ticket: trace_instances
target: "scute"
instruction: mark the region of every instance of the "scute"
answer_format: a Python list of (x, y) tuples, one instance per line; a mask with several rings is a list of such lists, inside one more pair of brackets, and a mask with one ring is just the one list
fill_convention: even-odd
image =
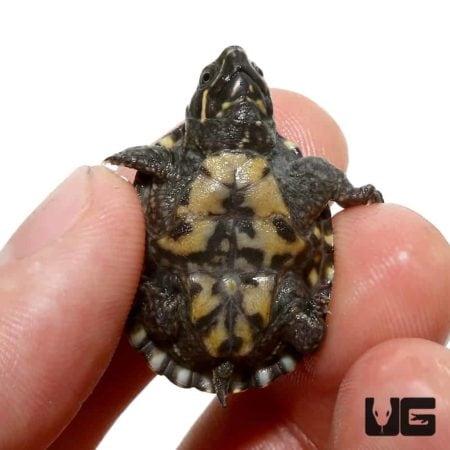
[(189, 275), (188, 279), (192, 300), (190, 308), (190, 318), (195, 328), (199, 334), (207, 352), (214, 357), (237, 356), (245, 356), (252, 351), (261, 331), (265, 329), (269, 324), (271, 317), (272, 298), (275, 284), (275, 275), (260, 274), (252, 274), (239, 275), (234, 271), (213, 276), (209, 274), (196, 272)]
[(258, 217), (269, 217), (276, 214), (289, 217), (289, 212), (288, 208), (283, 200), (275, 178), (272, 176), (266, 176), (258, 183), (253, 185), (251, 189), (249, 189), (242, 205), (244, 207), (250, 208)]

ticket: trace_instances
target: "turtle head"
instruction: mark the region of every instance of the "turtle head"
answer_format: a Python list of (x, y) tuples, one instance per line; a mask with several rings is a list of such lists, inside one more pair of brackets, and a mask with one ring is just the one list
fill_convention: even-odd
[(200, 76), (199, 84), (187, 109), (186, 116), (186, 136), (189, 144), (193, 144), (205, 151), (210, 149), (233, 148), (251, 148), (255, 150), (266, 151), (270, 150), (275, 144), (275, 125), (272, 117), (273, 109), (269, 89), (263, 77), (263, 73), (254, 63), (250, 62), (243, 49), (237, 46), (232, 46), (225, 49), (216, 60), (204, 68)]

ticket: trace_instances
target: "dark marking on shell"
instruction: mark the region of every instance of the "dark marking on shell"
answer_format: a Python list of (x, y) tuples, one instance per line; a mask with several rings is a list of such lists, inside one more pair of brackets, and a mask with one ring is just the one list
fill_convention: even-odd
[(218, 351), (220, 355), (224, 356), (238, 352), (242, 346), (243, 342), (242, 338), (241, 338), (237, 336), (230, 336), (227, 340), (223, 341), (220, 345)]
[(283, 253), (285, 254), (277, 254), (272, 257), (271, 262), (271, 267), (276, 270), (282, 268), (285, 264), (285, 263), (291, 259), (292, 259), (292, 254), (288, 253)]
[(244, 274), (240, 276), (242, 284), (247, 285), (249, 285), (257, 287), (259, 284), (256, 278), (252, 275), (246, 274)]
[(242, 219), (238, 221), (237, 226), (238, 231), (247, 234), (250, 238), (254, 238), (256, 233), (254, 229), (252, 220), (248, 219)]
[(283, 218), (279, 217), (275, 217), (272, 221), (276, 229), (278, 235), (284, 239), (288, 242), (293, 242), (296, 240), (296, 236), (294, 230), (287, 223)]
[(254, 248), (248, 247), (244, 247), (238, 251), (238, 256), (244, 257), (247, 261), (257, 267), (261, 266), (262, 263), (264, 258), (264, 254), (262, 250)]
[(174, 228), (169, 232), (169, 235), (172, 239), (177, 240), (182, 236), (186, 235), (192, 232), (193, 228), (191, 224), (184, 221), (180, 223)]

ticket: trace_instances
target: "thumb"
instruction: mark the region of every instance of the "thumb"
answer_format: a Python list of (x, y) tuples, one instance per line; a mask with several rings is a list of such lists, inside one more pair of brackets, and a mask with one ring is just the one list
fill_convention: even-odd
[(144, 245), (144, 223), (139, 202), (132, 187), (107, 169), (81, 167), (65, 180), (23, 224), (6, 245), (0, 256), (0, 448), (35, 448), (47, 446), (60, 432), (76, 413), (103, 373), (115, 349), (139, 279)]

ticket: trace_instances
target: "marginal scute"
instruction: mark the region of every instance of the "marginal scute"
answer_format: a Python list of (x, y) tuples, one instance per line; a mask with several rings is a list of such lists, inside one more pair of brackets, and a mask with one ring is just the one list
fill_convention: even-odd
[(162, 371), (163, 371), (169, 360), (167, 353), (166, 353), (161, 350), (155, 348), (152, 353), (148, 360), (150, 366), (154, 371), (158, 373)]
[(159, 144), (168, 149), (172, 149), (176, 142), (171, 134), (165, 136), (158, 141)]
[(316, 286), (319, 281), (319, 274), (316, 268), (312, 268), (309, 273), (308, 275), (308, 279), (309, 283), (312, 287)]
[(297, 150), (297, 148), (296, 144), (291, 141), (286, 139), (286, 140), (283, 141), (284, 145), (290, 150)]
[(331, 234), (326, 234), (324, 237), (325, 242), (331, 247), (334, 245), (333, 235)]
[(320, 230), (318, 226), (314, 226), (313, 228), (313, 232), (317, 239), (321, 239), (322, 235)]
[(290, 355), (285, 355), (280, 359), (279, 363), (278, 363), (284, 372), (287, 373), (294, 371), (296, 366), (296, 362), (294, 358)]
[(192, 375), (192, 371), (183, 367), (179, 366), (178, 366), (176, 371), (175, 372), (175, 383), (180, 386), (183, 387), (189, 387), (190, 385), (190, 380)]
[(328, 264), (325, 269), (325, 277), (330, 281), (332, 281), (334, 277), (334, 265), (330, 264)]
[(184, 123), (171, 131), (156, 141), (156, 144), (163, 147), (167, 150), (171, 150), (175, 148), (181, 144), (184, 136)]
[(135, 348), (139, 348), (143, 346), (146, 342), (148, 338), (148, 334), (144, 327), (140, 324), (136, 324), (130, 332), (129, 331), (130, 340), (132, 344)]

